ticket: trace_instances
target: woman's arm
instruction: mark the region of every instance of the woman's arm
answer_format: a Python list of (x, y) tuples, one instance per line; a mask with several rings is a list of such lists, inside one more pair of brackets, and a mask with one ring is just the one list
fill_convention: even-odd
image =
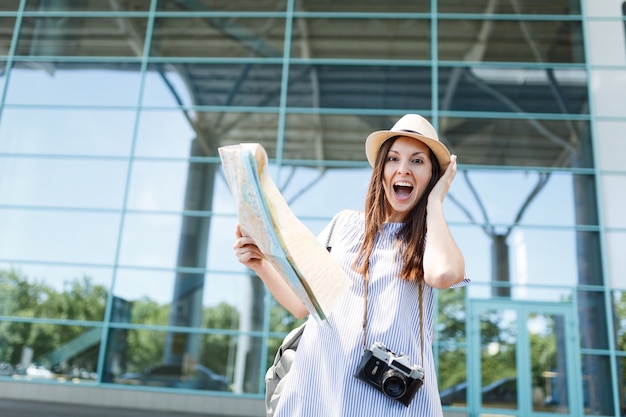
[(443, 202), (456, 173), (456, 156), (452, 155), (450, 164), (429, 195), (427, 210), (427, 236), (423, 261), (424, 277), (427, 284), (435, 288), (448, 288), (464, 279), (465, 273), (464, 259), (462, 254), (451, 234), (443, 210)]
[(242, 235), (241, 230), (239, 225), (237, 225), (236, 232), (236, 241), (233, 247), (236, 256), (239, 262), (251, 269), (259, 276), (275, 298), (281, 305), (298, 319), (302, 318), (309, 314), (305, 306), (293, 290), (278, 273), (274, 267), (264, 256), (252, 238)]

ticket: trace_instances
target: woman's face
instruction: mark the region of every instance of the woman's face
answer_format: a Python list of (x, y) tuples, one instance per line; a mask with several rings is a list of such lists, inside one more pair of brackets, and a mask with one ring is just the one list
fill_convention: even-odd
[(423, 143), (410, 137), (402, 136), (395, 140), (387, 153), (383, 169), (383, 187), (388, 205), (387, 222), (402, 222), (406, 216), (416, 205), (430, 181), (432, 173), (432, 163), (429, 148)]

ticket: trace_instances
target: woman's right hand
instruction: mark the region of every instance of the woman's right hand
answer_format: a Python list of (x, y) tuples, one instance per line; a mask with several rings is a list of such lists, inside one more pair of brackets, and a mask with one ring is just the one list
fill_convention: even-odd
[(256, 271), (258, 267), (260, 267), (264, 259), (264, 255), (251, 237), (244, 236), (241, 231), (240, 225), (238, 224), (235, 231), (236, 239), (235, 243), (233, 247), (236, 256), (239, 262), (251, 269)]

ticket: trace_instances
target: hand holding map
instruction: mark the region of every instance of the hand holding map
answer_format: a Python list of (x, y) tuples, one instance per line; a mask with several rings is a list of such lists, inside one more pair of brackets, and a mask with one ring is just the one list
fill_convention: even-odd
[(345, 273), (307, 227), (294, 214), (273, 182), (266, 169), (268, 162), (267, 154), (260, 144), (252, 143), (237, 144), (218, 148), (222, 164), (231, 193), (237, 205), (239, 223), (242, 233), (253, 238), (259, 248), (291, 287), (316, 319), (324, 320), (351, 283)]

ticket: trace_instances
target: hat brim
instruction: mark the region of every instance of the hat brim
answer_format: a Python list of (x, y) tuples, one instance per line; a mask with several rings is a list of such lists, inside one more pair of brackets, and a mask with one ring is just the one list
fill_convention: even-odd
[(446, 146), (439, 141), (431, 138), (414, 133), (405, 131), (383, 130), (371, 133), (366, 140), (366, 155), (369, 163), (373, 167), (376, 161), (377, 156), (381, 146), (386, 140), (396, 136), (401, 136), (410, 137), (420, 141), (430, 148), (434, 154), (443, 173), (449, 165), (451, 160), (449, 151)]

